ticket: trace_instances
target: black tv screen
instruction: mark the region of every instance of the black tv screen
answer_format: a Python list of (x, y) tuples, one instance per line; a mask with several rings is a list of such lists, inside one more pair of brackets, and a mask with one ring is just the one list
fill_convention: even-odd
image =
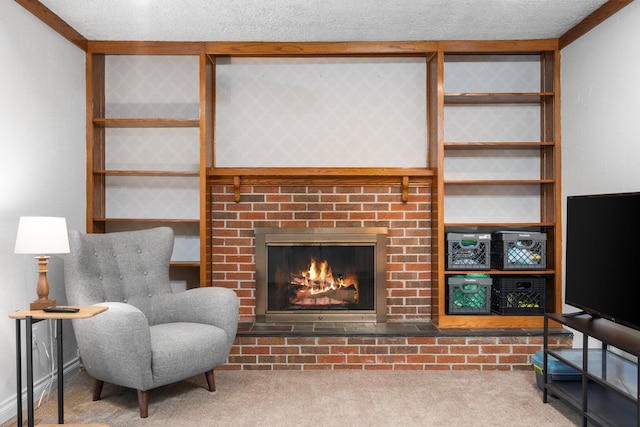
[(640, 330), (640, 229), (640, 192), (626, 193), (582, 196), (568, 196), (567, 201), (566, 262), (565, 303), (578, 308), (593, 316), (602, 317)]

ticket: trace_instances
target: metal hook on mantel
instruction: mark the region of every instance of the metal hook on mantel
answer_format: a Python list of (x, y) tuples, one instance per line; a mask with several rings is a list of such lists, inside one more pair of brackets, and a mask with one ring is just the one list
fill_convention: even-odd
[(241, 198), (240, 189), (240, 176), (234, 176), (233, 180), (234, 190), (234, 201), (235, 203), (239, 203)]
[(408, 202), (409, 182), (409, 177), (407, 176), (403, 176), (402, 179), (402, 194), (401, 199), (402, 203), (406, 203)]

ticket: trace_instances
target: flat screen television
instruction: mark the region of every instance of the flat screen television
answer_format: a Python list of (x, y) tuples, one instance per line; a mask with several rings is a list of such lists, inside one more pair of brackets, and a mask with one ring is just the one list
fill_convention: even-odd
[(581, 196), (571, 196), (567, 198), (566, 226), (565, 303), (575, 307), (595, 317), (601, 317), (640, 330), (640, 192), (630, 193), (608, 194)]

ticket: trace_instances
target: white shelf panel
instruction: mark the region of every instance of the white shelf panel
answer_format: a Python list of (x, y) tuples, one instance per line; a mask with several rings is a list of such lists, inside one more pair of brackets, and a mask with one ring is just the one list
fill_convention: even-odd
[(117, 176), (107, 176), (106, 181), (106, 216), (110, 218), (164, 218), (187, 219), (199, 218), (199, 177)]
[(183, 235), (176, 235), (174, 241), (174, 248), (171, 260), (174, 262), (198, 262), (200, 257), (199, 236)]
[(105, 62), (105, 109), (106, 117), (117, 117), (195, 118), (199, 117), (199, 56), (149, 55), (107, 55)]
[(160, 170), (199, 171), (199, 129), (195, 128), (107, 128), (106, 133), (106, 169), (119, 170)]
[(449, 106), (445, 107), (444, 120), (444, 141), (449, 142), (511, 142), (515, 141), (526, 142), (537, 142), (541, 141), (540, 126), (540, 107), (535, 105), (495, 105)]
[(540, 178), (540, 150), (535, 148), (529, 149), (499, 149), (481, 150), (477, 149), (467, 150), (459, 149), (447, 151), (444, 162), (444, 180), (462, 180), (466, 179), (485, 180), (528, 180)]
[(503, 92), (540, 92), (540, 56), (534, 55), (445, 55), (445, 92), (471, 92), (480, 93)]
[(446, 185), (444, 201), (445, 223), (494, 223), (498, 222), (511, 223), (519, 223), (540, 222), (540, 185)]

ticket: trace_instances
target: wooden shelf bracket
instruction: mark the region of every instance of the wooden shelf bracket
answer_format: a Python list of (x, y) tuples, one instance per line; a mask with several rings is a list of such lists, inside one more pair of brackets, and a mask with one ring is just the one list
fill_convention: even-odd
[(409, 176), (403, 176), (402, 179), (402, 194), (401, 199), (402, 203), (407, 203), (408, 201), (408, 194), (409, 180)]
[(234, 201), (235, 203), (239, 203), (241, 198), (240, 189), (240, 184), (241, 180), (239, 175), (237, 175), (233, 177), (234, 192)]

